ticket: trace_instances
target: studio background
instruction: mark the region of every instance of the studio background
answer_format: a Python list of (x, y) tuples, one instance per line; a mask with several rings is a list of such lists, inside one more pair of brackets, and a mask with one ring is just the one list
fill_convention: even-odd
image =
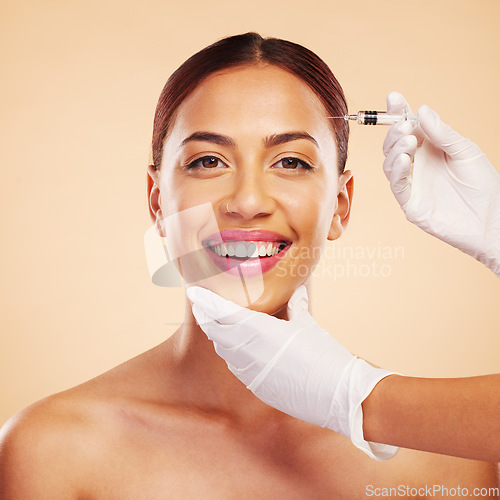
[[(352, 113), (361, 109), (385, 109), (385, 97), (392, 89), (402, 92), (415, 111), (423, 102), (434, 108), (448, 124), (480, 146), (497, 170), (500, 166), (500, 151), (498, 142), (500, 3), (494, 0), (409, 2), (396, 0), (303, 2), (299, 1), (205, 2), (61, 0), (3, 0), (0, 6), (1, 91), (0, 126), (1, 299), (0, 324), (0, 426), (12, 414), (38, 399), (81, 383), (162, 342), (182, 322), (184, 302), (183, 288), (155, 288), (148, 275), (142, 237), (150, 224), (146, 196), (146, 171), (155, 105), (166, 79), (187, 57), (223, 36), (252, 31), (295, 41), (313, 50), (328, 63), (345, 90)], [(353, 352), (385, 368), (411, 375), (449, 377), (500, 372), (500, 342), (499, 327), (500, 281), (482, 265), (408, 223), (393, 196), (382, 170), (382, 143), (388, 128), (351, 125), (348, 165), (355, 175), (355, 193), (350, 225), (339, 243), (330, 246), (315, 275), (312, 298), (314, 315), (324, 327)]]

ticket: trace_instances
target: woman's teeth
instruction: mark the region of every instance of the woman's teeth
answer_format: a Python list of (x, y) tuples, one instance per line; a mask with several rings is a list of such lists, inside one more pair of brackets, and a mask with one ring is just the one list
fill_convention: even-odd
[(228, 242), (217, 245), (210, 246), (210, 249), (220, 256), (223, 257), (250, 258), (274, 256), (275, 255), (286, 246), (286, 243), (278, 241), (270, 242), (236, 241), (232, 242)]

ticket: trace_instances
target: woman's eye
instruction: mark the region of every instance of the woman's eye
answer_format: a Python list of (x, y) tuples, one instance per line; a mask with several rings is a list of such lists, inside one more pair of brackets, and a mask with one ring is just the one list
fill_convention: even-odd
[(211, 156), (205, 156), (195, 160), (188, 165), (187, 166), (188, 169), (194, 168), (211, 169), (216, 167), (225, 166), (225, 165), (219, 158)]
[(293, 157), (289, 157), (281, 159), (274, 165), (280, 167), (280, 163), (282, 168), (292, 170), (302, 169), (309, 170), (313, 168), (307, 163), (303, 161)]
[[(226, 167), (225, 163), (217, 157), (213, 156), (205, 156), (195, 160), (186, 166), (187, 169), (195, 169), (206, 170), (213, 169), (217, 167)], [(312, 170), (313, 168), (307, 163), (294, 157), (288, 157), (280, 160), (272, 166), (274, 167), (281, 168), (288, 170)]]

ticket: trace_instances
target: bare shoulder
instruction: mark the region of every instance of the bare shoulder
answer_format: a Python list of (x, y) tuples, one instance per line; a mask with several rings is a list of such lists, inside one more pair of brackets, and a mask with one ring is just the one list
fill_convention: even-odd
[[(142, 407), (158, 406), (149, 404), (152, 398), (148, 392), (154, 384), (144, 366), (151, 367), (151, 353), (143, 354), (81, 385), (51, 396), (31, 405), (12, 417), (0, 430), (0, 500), (50, 498), (56, 500), (94, 497), (93, 492), (89, 490), (96, 482), (96, 477), (102, 473), (123, 454), (123, 445), (127, 437), (137, 432), (138, 423), (148, 419)], [(88, 478), (94, 478), (91, 485)]]
[(89, 430), (90, 420), (88, 411), (83, 411), (81, 406), (73, 396), (60, 394), (50, 397), (26, 408), (11, 418), (0, 431), (0, 500), (42, 498), (78, 498), (78, 476), (81, 472), (82, 456), (87, 448), (86, 440), (90, 434)]

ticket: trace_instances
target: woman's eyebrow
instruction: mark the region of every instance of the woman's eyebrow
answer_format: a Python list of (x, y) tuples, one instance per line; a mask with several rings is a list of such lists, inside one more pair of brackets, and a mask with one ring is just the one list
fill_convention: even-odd
[(264, 144), (266, 148), (268, 148), (296, 140), (305, 139), (313, 142), (316, 147), (319, 147), (317, 141), (309, 134), (305, 132), (285, 132), (287, 133), (275, 134), (271, 135), (264, 140)]
[[(236, 148), (236, 143), (231, 137), (215, 133), (203, 131), (197, 131), (192, 134), (183, 140), (179, 147), (179, 149), (189, 142), (194, 141), (201, 141), (213, 143), (223, 146), (227, 146), (232, 148)], [(264, 145), (267, 149), (278, 145), (297, 140), (304, 139), (311, 141), (316, 147), (319, 147), (317, 141), (309, 134), (306, 132), (295, 131), (278, 134), (274, 134), (265, 138), (264, 141)]]

